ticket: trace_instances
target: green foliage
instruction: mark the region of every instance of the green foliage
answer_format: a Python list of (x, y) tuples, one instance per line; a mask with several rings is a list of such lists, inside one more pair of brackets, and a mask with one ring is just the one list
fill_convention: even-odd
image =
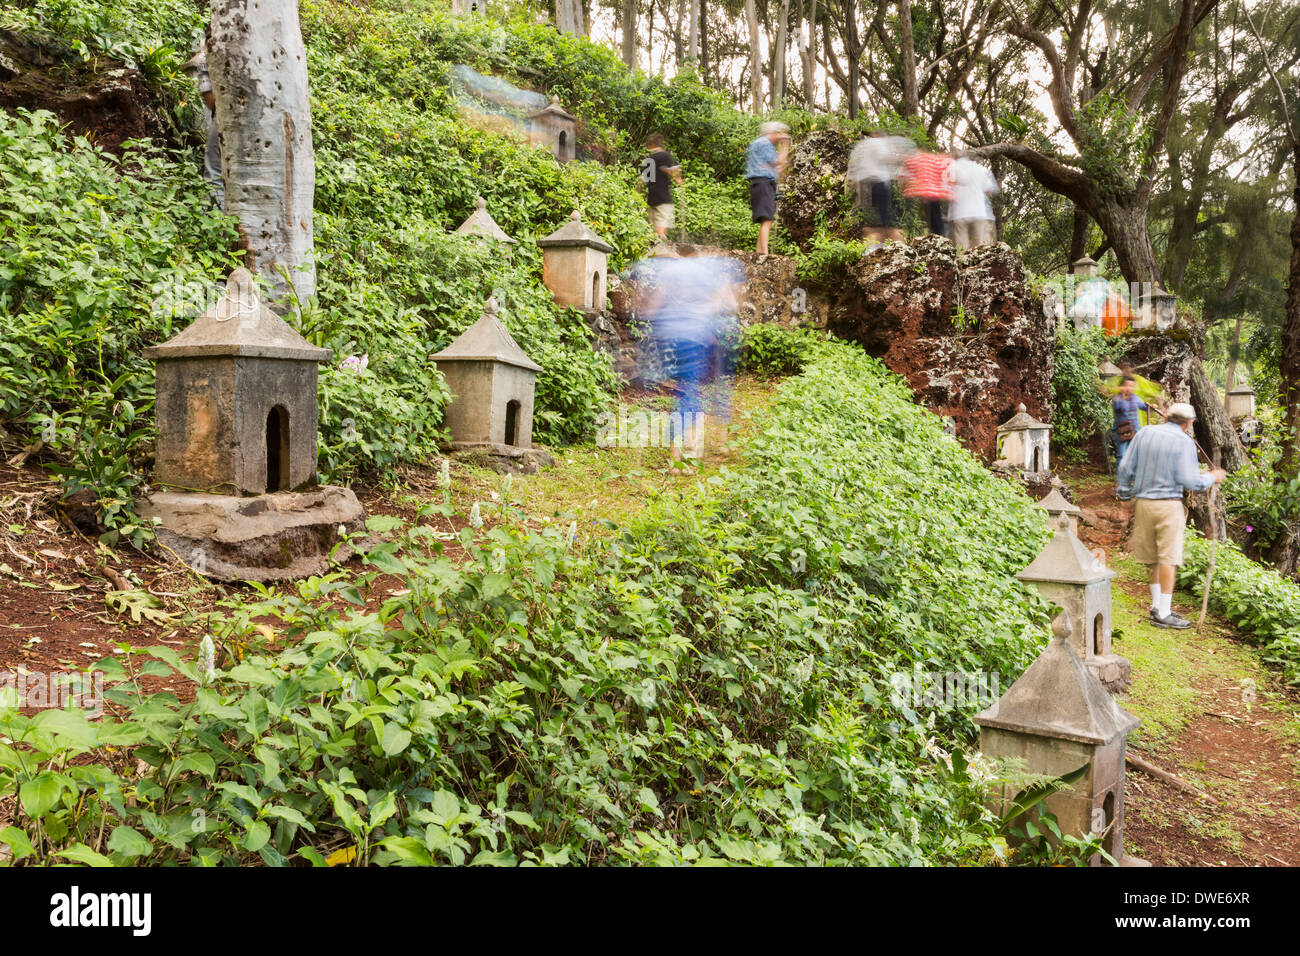
[[(1232, 542), (1217, 542), (1216, 546), (1215, 569), (1210, 592), (1210, 605), (1243, 633), (1252, 637), (1263, 645), (1263, 659), (1281, 669), (1285, 682), (1300, 686), (1300, 585), (1271, 569), (1248, 558)], [(1185, 562), (1178, 572), (1178, 584), (1197, 594), (1202, 592), (1208, 567), (1211, 544), (1190, 528), (1185, 545)]]
[[(0, 712), (0, 798), (18, 795), (13, 826), (0, 834), (21, 865), (62, 859), (129, 864), (323, 863), (329, 849), (358, 864), (513, 863), (936, 863), (986, 860), (1003, 849), (1000, 822), (982, 804), (999, 773), (968, 760), (976, 701), (934, 705), (890, 692), (895, 676), (914, 667), (1018, 674), (1041, 643), (1048, 609), (1013, 577), (1047, 535), (1029, 500), (982, 469), (879, 363), (846, 346), (823, 343), (805, 374), (787, 382), (741, 470), (681, 499), (654, 505), (632, 528), (584, 547), (524, 519), (508, 500), (474, 507), (488, 525), (459, 532), (464, 555), (450, 561), (432, 528), (373, 518), (371, 531), (393, 537), (365, 554), (362, 574), (337, 571), (251, 602), (233, 602), (212, 618), (213, 671), (160, 646), (102, 661), (120, 717), (90, 725), (79, 714)], [(193, 702), (139, 690), (139, 677), (174, 673), (200, 684)], [(146, 772), (119, 775), (92, 755), (104, 745), (132, 749)], [(365, 608), (363, 594), (381, 573), (405, 583), (374, 609)], [(428, 514), (450, 515), (446, 502), (425, 507)]]
[(1293, 532), (1294, 524), (1300, 517), (1300, 476), (1283, 482), (1276, 471), (1282, 445), (1281, 437), (1285, 432), (1285, 420), (1280, 408), (1260, 405), (1258, 416), (1262, 429), (1262, 440), (1251, 450), (1247, 464), (1229, 476), (1223, 486), (1223, 499), (1227, 513), (1235, 523), (1244, 527), (1256, 551), (1265, 551), (1280, 537)]
[(1067, 460), (1082, 461), (1086, 458), (1086, 442), (1095, 435), (1104, 434), (1114, 423), (1109, 401), (1099, 391), (1098, 362), (1107, 355), (1107, 343), (1101, 330), (1091, 327), (1076, 330), (1070, 321), (1059, 329), (1055, 344), (1052, 384), (1054, 405), (1053, 426), (1053, 442), (1058, 454)]
[(789, 327), (771, 324), (757, 323), (742, 328), (740, 339), (739, 369), (761, 375), (774, 376), (798, 374), (815, 355), (817, 343), (822, 340), (822, 336), (814, 330), (801, 327)]
[(800, 281), (819, 287), (827, 287), (840, 280), (845, 270), (862, 258), (867, 244), (860, 240), (842, 240), (827, 234), (824, 230), (819, 228), (814, 235), (808, 252), (797, 256), (796, 274)]
[(121, 164), (80, 138), (71, 141), (58, 131), (53, 114), (0, 112), (0, 227), (9, 248), (0, 264), (0, 311), (6, 315), (6, 333), (0, 340), (0, 423), (44, 444), (64, 460), (69, 491), (90, 488), (99, 495), (100, 519), (111, 529), (141, 540), (130, 516), (129, 500), (152, 436), (153, 373), (141, 349), (169, 337), (184, 320), (177, 309), (187, 290), (205, 290), (233, 267), (234, 223), (213, 207), (207, 188), (193, 167), (178, 164), (146, 143), (129, 145)]
[[(726, 248), (755, 248), (759, 226), (753, 223), (746, 180), (740, 177), (723, 182), (712, 179), (706, 169), (696, 170), (687, 167), (684, 183), (674, 188), (676, 222), (689, 241), (714, 244)], [(677, 237), (678, 229), (670, 230), (670, 239)]]

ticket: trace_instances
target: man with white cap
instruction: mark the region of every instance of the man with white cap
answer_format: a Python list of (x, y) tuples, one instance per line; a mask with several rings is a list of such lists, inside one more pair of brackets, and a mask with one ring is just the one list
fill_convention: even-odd
[(1204, 474), (1198, 470), (1196, 445), (1191, 435), (1196, 412), (1189, 404), (1175, 403), (1168, 408), (1164, 424), (1143, 428), (1136, 433), (1119, 465), (1117, 476), (1117, 496), (1122, 500), (1135, 499), (1131, 549), (1135, 560), (1150, 567), (1151, 617), (1157, 626), (1180, 629), (1190, 627), (1192, 622), (1172, 612), (1171, 604), (1176, 568), (1183, 563), (1183, 545), (1186, 517), (1182, 498), (1183, 492), (1205, 490), (1226, 477), (1226, 472), (1218, 467)]
[(745, 175), (750, 185), (750, 200), (753, 220), (760, 228), (756, 251), (760, 254), (766, 254), (768, 250), (768, 239), (775, 214), (777, 180), (784, 171), (788, 160), (788, 147), (790, 136), (786, 124), (774, 121), (763, 123), (760, 127), (760, 135), (747, 147)]

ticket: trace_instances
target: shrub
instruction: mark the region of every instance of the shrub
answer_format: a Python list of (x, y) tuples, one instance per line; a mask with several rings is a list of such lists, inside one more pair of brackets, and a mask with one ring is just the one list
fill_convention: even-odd
[[(1300, 585), (1275, 571), (1248, 558), (1232, 542), (1218, 542), (1215, 546), (1215, 570), (1210, 592), (1210, 604), (1236, 627), (1263, 645), (1263, 658), (1280, 669), (1286, 683), (1300, 686)], [(1188, 531), (1185, 550), (1185, 562), (1178, 572), (1178, 584), (1197, 594), (1203, 591), (1212, 545), (1192, 529)]]
[(1098, 363), (1107, 353), (1108, 346), (1101, 330), (1093, 327), (1077, 329), (1067, 321), (1058, 331), (1055, 344), (1052, 383), (1054, 405), (1053, 424), (1053, 446), (1065, 460), (1080, 462), (1087, 458), (1086, 447), (1088, 440), (1109, 430), (1114, 422), (1109, 402), (1099, 391)]
[(740, 339), (739, 369), (760, 375), (773, 376), (794, 374), (802, 371), (813, 356), (821, 336), (813, 330), (799, 327), (792, 328), (770, 324), (755, 324), (742, 328)]

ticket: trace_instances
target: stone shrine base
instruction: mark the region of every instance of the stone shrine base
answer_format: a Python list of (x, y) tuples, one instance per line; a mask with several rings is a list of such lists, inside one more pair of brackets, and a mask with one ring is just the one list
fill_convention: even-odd
[(452, 442), (449, 447), (457, 459), (473, 462), (503, 474), (536, 474), (541, 468), (554, 466), (554, 458), (548, 450), (539, 446), (524, 448), (498, 443)]
[[(328, 569), (330, 552), (340, 540), (340, 524), (351, 534), (364, 530), (365, 512), (352, 490), (331, 485), (300, 492), (281, 492), (248, 497), (161, 490), (138, 502), (138, 512), (144, 520), (161, 519), (156, 527), (159, 543), (173, 552), (174, 556), (197, 572), (216, 580), (269, 582), (290, 580), (322, 573)], [(351, 555), (351, 548), (344, 544), (335, 557), (341, 560)]]

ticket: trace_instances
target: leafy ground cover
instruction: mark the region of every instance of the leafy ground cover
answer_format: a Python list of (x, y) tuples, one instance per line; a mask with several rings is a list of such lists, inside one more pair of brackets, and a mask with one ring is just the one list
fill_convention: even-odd
[[(929, 862), (991, 860), (1005, 850), (998, 823), (980, 804), (989, 770), (970, 758), (972, 704), (924, 706), (890, 695), (890, 677), (913, 667), (1017, 673), (1042, 643), (1047, 610), (1011, 576), (1037, 550), (1046, 532), (1028, 499), (982, 470), (878, 363), (847, 347), (826, 345), (805, 374), (786, 383), (747, 446), (743, 468), (722, 468), (700, 481), (693, 501), (653, 504), (620, 532), (594, 538), (530, 521), (508, 487), (472, 506), (453, 537), (387, 518), (372, 527), (390, 540), (368, 551), (364, 573), (338, 572), (253, 601), (232, 601), (211, 619), (211, 658), (159, 646), (100, 664), (125, 680), (110, 693), (118, 714), (96, 726), (64, 711), (28, 718), (6, 710), (2, 787), (17, 798), (13, 825), (0, 836), (17, 860), (73, 859), (89, 862), (281, 863), (574, 862)], [(198, 685), (189, 702), (137, 686), (166, 674)], [(381, 575), (402, 585), (374, 609), (359, 602), (369, 580)], [(424, 506), (427, 514), (456, 511), (445, 497)]]

